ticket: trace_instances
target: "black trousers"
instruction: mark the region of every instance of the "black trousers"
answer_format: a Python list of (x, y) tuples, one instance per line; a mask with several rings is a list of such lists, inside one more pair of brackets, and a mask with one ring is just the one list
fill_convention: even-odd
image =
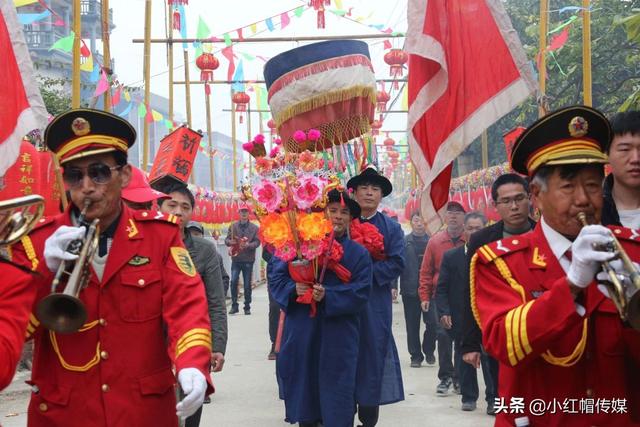
[[(402, 297), (407, 336), (407, 345), (412, 361), (423, 361), (426, 355), (434, 355), (436, 344), (436, 331), (437, 325), (435, 321), (435, 311), (430, 310), (426, 312), (421, 311), (419, 296), (407, 295), (403, 294)], [(425, 325), (425, 329), (423, 333), (421, 345), (420, 331), (422, 321)]]
[[(471, 365), (463, 361), (461, 352), (459, 350), (461, 344), (459, 339), (455, 341), (456, 366), (460, 381), (460, 387), (462, 398), (462, 402), (476, 402), (479, 397), (479, 389), (477, 377), (477, 369)], [(485, 400), (492, 405), (497, 395), (497, 378), (494, 378), (494, 373), (497, 377), (497, 361), (482, 351), (480, 361), (485, 385)]]
[(269, 333), (270, 339), (272, 346), (272, 351), (275, 344), (279, 319), (280, 311), (280, 307), (271, 294), (268, 290), (269, 304), (269, 311), (268, 315), (269, 323)]
[(377, 424), (379, 416), (379, 406), (366, 406), (358, 405), (357, 409), (358, 413), (358, 418), (363, 427), (373, 427)]
[[(437, 338), (438, 360), (439, 365), (438, 376), (440, 380), (452, 379), (454, 383), (458, 383), (458, 376), (454, 367), (453, 350), (453, 331), (444, 329), (438, 320), (437, 327)], [(437, 311), (437, 307), (432, 299), (429, 310), (435, 310), (436, 318), (439, 320), (440, 316)]]
[(185, 421), (185, 427), (199, 427), (201, 417), (202, 413), (202, 405), (194, 414), (188, 417)]

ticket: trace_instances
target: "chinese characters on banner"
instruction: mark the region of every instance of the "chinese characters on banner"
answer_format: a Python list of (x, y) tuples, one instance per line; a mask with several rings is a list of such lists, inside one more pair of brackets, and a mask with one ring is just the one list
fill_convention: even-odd
[(202, 136), (203, 135), (185, 126), (182, 126), (170, 133), (162, 139), (149, 176), (150, 183), (154, 183), (166, 177), (170, 177), (186, 184), (193, 168), (193, 165)]

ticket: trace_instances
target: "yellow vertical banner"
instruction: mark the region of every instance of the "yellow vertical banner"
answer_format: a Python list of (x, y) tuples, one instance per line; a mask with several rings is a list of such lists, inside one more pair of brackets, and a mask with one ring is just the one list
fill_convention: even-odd
[(401, 109), (404, 110), (408, 110), (408, 87), (406, 83), (403, 87), (403, 90), (401, 100)]

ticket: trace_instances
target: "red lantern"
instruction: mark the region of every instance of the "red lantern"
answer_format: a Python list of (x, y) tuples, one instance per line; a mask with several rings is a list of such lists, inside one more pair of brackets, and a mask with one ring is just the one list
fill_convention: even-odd
[(393, 139), (387, 134), (387, 138), (383, 141), (384, 146), (389, 147), (393, 147), (395, 144), (395, 140)]
[(239, 118), (239, 123), (243, 123), (243, 113), (247, 111), (247, 106), (250, 101), (249, 95), (242, 91), (243, 92), (235, 92), (232, 97), (232, 101), (236, 106), (235, 112), (240, 113)]
[(379, 135), (380, 132), (379, 132), (383, 124), (384, 123), (380, 120), (374, 120), (371, 124), (372, 132), (371, 132), (373, 136), (375, 136)]
[(399, 152), (395, 151), (388, 151), (387, 154), (392, 160), (396, 160), (396, 162), (399, 157)]
[(390, 94), (388, 93), (383, 89), (379, 91), (378, 90), (376, 97), (377, 108), (378, 110), (381, 114), (386, 111), (386, 105), (387, 103), (390, 99)]
[(171, 6), (178, 5), (188, 5), (188, 0), (168, 0), (168, 4)]
[[(400, 49), (392, 49), (384, 55), (384, 62), (390, 65), (390, 76), (395, 79), (403, 77), (403, 68), (404, 64), (408, 61), (408, 54)], [(398, 81), (396, 79), (394, 82), (394, 89), (399, 89)]]
[(196, 60), (196, 65), (201, 71), (201, 75), (200, 79), (205, 82), (205, 93), (210, 96), (210, 88), (208, 83), (213, 80), (213, 71), (219, 67), (219, 61), (213, 54), (204, 52)]

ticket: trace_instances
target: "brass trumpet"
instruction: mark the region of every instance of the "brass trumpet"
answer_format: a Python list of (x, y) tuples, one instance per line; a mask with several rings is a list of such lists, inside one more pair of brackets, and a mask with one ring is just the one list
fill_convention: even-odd
[[(621, 280), (609, 262), (601, 262), (603, 269), (609, 277), (609, 282), (604, 285), (608, 288), (610, 297), (616, 306), (622, 320), (627, 321), (635, 330), (640, 330), (640, 291), (640, 273), (616, 237), (612, 235), (613, 239), (611, 247), (605, 249), (617, 253), (621, 261), (628, 276), (629, 281)], [(585, 213), (581, 212), (578, 215), (578, 219), (584, 226), (588, 225)]]
[(32, 195), (5, 200), (0, 202), (0, 247), (8, 246), (19, 240), (31, 230), (42, 216), (44, 211), (44, 198), (38, 195)]
[[(87, 313), (83, 303), (79, 298), (80, 291), (87, 286), (90, 276), (90, 266), (98, 246), (98, 219), (94, 219), (90, 224), (86, 222), (85, 215), (91, 203), (90, 199), (85, 199), (84, 207), (79, 218), (79, 224), (87, 226), (87, 231), (84, 238), (75, 240), (69, 243), (66, 251), (78, 255), (77, 259), (73, 261), (63, 261), (57, 271), (51, 286), (51, 293), (39, 302), (36, 309), (37, 317), (46, 328), (59, 333), (72, 333), (77, 331), (85, 324)], [(63, 292), (57, 294), (56, 290), (62, 282), (66, 282)]]

